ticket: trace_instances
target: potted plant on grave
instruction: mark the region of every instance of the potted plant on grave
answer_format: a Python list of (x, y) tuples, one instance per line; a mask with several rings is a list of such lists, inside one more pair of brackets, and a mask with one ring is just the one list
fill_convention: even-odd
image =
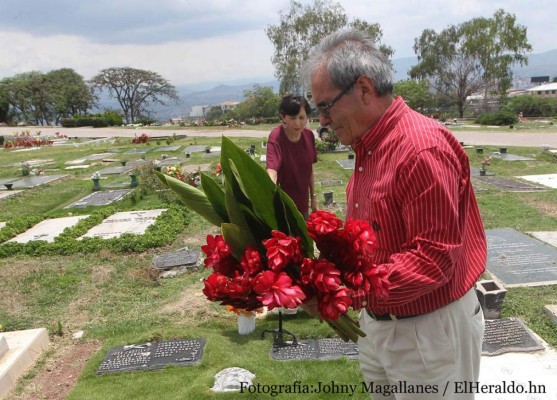
[(100, 184), (101, 174), (97, 171), (92, 174), (91, 178), (93, 182), (93, 191), (97, 191), (101, 189)]
[(22, 175), (25, 176), (29, 176), (31, 171), (31, 167), (29, 163), (27, 162), (22, 162), (22, 168), (21, 166)]
[(481, 162), (480, 174), (481, 176), (485, 176), (487, 171), (487, 169), (486, 167), (490, 165), (492, 160), (490, 156), (486, 156)]

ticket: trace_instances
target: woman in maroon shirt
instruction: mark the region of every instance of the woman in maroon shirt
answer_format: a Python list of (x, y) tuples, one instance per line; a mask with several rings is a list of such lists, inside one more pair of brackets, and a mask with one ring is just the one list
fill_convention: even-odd
[(311, 197), (311, 211), (317, 210), (317, 197), (314, 184), (313, 164), (317, 162), (314, 136), (312, 131), (306, 128), (310, 106), (306, 99), (300, 96), (288, 95), (282, 99), (279, 109), (279, 114), (282, 124), (276, 127), (269, 135), (267, 147), (266, 164), (268, 173), (272, 180), (284, 190), (293, 200), (301, 214), (307, 219), (309, 214), (308, 204)]

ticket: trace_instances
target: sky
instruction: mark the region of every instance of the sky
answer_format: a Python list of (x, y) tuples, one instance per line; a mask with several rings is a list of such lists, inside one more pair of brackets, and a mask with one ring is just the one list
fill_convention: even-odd
[[(280, 14), (289, 10), (291, 0), (157, 0), (153, 1), (129, 0), (0, 0), (0, 79), (35, 70), (45, 72), (62, 68), (72, 68), (86, 79), (90, 79), (103, 69), (113, 67), (131, 67), (157, 72), (174, 85), (198, 84), (204, 82), (265, 82), (274, 79), (274, 68), (271, 62), (274, 48), (264, 32), (268, 26), (280, 24)], [(432, 29), (438, 32), (451, 25), (456, 25), (477, 17), (491, 17), (499, 7), (516, 16), (518, 24), (527, 27), (528, 40), (533, 47), (532, 53), (542, 53), (556, 48), (557, 26), (554, 14), (556, 0), (398, 0), (394, 1), (374, 0), (333, 0), (343, 7), (350, 21), (356, 17), (371, 23), (379, 23), (383, 32), (382, 42), (396, 50), (393, 59), (415, 56), (413, 49), (414, 39), (420, 36), (424, 29)], [(303, 4), (313, 4), (313, 0), (297, 0)]]

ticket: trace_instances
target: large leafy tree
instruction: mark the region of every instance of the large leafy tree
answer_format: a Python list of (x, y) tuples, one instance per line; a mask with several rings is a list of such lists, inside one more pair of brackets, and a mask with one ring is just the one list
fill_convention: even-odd
[(93, 90), (108, 90), (109, 94), (117, 100), (122, 110), (126, 123), (133, 123), (140, 117), (147, 117), (149, 114), (148, 105), (156, 103), (162, 105), (166, 105), (165, 99), (167, 98), (173, 101), (178, 101), (179, 97), (175, 87), (160, 75), (155, 72), (127, 67), (113, 67), (101, 71), (94, 77), (90, 81)]
[(94, 98), (87, 84), (81, 75), (77, 74), (73, 69), (65, 68), (57, 70), (50, 71), (45, 77), (51, 89), (51, 94), (50, 98), (51, 106), (51, 113), (57, 125), (62, 118), (70, 117), (76, 115), (84, 114), (94, 104)]
[[(327, 0), (314, 0), (313, 5), (303, 5), (295, 0), (291, 0), (289, 10), (280, 14), (280, 24), (267, 26), (266, 34), (275, 47), (275, 51), (272, 62), (275, 67), (275, 75), (280, 81), (280, 94), (291, 93), (302, 94), (302, 88), (299, 81), (299, 72), (301, 64), (307, 59), (310, 49), (318, 43), (325, 36), (341, 28), (349, 26), (362, 30), (379, 43), (382, 36), (382, 32), (378, 24), (370, 24), (358, 18), (349, 23), (344, 8), (338, 3)], [(392, 55), (393, 51), (389, 46), (380, 45), (381, 50), (388, 56)]]
[(407, 79), (395, 83), (394, 88), (394, 95), (401, 96), (410, 107), (423, 113), (427, 113), (434, 104), (434, 99), (432, 94), (429, 90), (429, 83), (425, 80), (419, 80)]
[(236, 106), (232, 111), (227, 114), (232, 118), (242, 121), (245, 121), (251, 118), (268, 118), (278, 116), (278, 111), (280, 103), (280, 98), (273, 90), (273, 88), (268, 86), (255, 85), (251, 90), (244, 90), (244, 96), (245, 100)]
[(509, 86), (512, 78), (511, 67), (514, 63), (527, 64), (525, 53), (531, 51), (531, 45), (527, 43), (526, 28), (516, 24), (515, 16), (498, 9), (492, 18), (476, 18), (456, 26), (450, 26), (439, 33), (429, 29), (424, 30), (419, 38), (415, 39), (414, 50), (418, 58), (418, 64), (412, 67), (409, 74), (413, 78), (427, 79), (437, 94), (451, 99), (461, 117), (463, 116), (467, 97), (473, 93), (481, 91), (487, 95), (490, 92), (501, 97)]
[(14, 118), (27, 121), (33, 124), (38, 125), (53, 123), (58, 124), (61, 118), (84, 112), (93, 104), (93, 98), (83, 78), (71, 69), (61, 69), (49, 72), (45, 74), (39, 71), (26, 72), (0, 81), (0, 103), (4, 104), (6, 119)]

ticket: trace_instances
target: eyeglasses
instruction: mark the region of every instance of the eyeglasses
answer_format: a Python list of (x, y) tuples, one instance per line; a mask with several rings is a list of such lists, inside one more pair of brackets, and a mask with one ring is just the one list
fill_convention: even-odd
[(341, 99), (355, 84), (357, 82), (357, 78), (353, 83), (348, 86), (343, 90), (329, 102), (325, 104), (319, 105), (316, 106), (318, 113), (325, 117), (329, 117), (331, 108), (335, 105), (335, 103)]

